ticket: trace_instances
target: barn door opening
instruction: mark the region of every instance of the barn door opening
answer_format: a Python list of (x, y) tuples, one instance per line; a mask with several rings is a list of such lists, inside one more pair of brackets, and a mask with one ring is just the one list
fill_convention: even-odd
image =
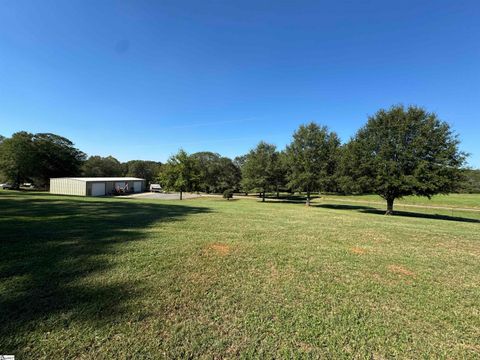
[(134, 182), (134, 192), (141, 192), (141, 190), (142, 182)]
[(92, 196), (104, 196), (106, 193), (105, 187), (105, 183), (92, 183), (92, 193), (91, 191)]

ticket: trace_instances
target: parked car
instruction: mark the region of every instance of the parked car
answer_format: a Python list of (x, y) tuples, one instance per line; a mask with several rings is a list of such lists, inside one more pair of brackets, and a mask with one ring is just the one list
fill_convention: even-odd
[(161, 188), (160, 184), (150, 184), (150, 191), (153, 192), (163, 192), (162, 188)]
[(31, 183), (23, 183), (20, 187), (20, 189), (27, 190), (34, 190), (35, 188), (35, 186)]
[(0, 183), (0, 189), (11, 189), (14, 187), (10, 184), (6, 183), (2, 183), (1, 185)]

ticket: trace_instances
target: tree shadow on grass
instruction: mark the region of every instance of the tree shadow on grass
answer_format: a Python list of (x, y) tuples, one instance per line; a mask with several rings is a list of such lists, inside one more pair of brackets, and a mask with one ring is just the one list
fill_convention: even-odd
[[(278, 197), (270, 195), (265, 197), (265, 202), (270, 203), (284, 203), (301, 204), (305, 204), (307, 199), (306, 196), (302, 195), (294, 195), (296, 194), (286, 195), (283, 194)], [(310, 197), (311, 201), (312, 201), (318, 198), (320, 198), (321, 197), (317, 195), (313, 195)]]
[[(428, 219), (441, 220), (475, 223), (480, 223), (480, 220), (472, 218), (453, 216), (438, 214), (432, 214), (413, 212), (404, 211), (400, 211), (394, 210), (394, 216), (411, 217)], [(316, 204), (312, 206), (329, 209), (344, 210), (352, 210), (364, 213), (374, 214), (381, 215), (385, 215), (385, 210), (378, 209), (370, 206), (358, 205), (332, 204)]]
[(17, 353), (24, 344), (26, 334), (45, 322), (53, 328), (59, 326), (58, 321), (68, 322), (74, 320), (104, 324), (115, 320), (128, 310), (124, 305), (125, 301), (135, 296), (136, 284), (125, 281), (90, 281), (92, 277), (99, 276), (116, 266), (115, 255), (126, 251), (122, 243), (145, 240), (144, 229), (155, 223), (178, 221), (189, 215), (210, 212), (209, 208), (171, 204), (143, 203), (127, 200), (102, 201), (82, 198), (52, 198), (17, 195), (0, 197), (0, 285), (3, 289), (0, 293), (0, 347), (4, 353)]

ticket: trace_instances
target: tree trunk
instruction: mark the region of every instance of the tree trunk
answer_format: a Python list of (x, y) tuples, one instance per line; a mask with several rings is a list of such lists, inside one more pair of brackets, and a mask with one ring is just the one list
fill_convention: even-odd
[(183, 193), (184, 192), (180, 191), (180, 200), (184, 199), (183, 198)]
[(387, 201), (387, 210), (385, 214), (386, 215), (393, 215), (394, 213), (393, 209), (394, 203), (394, 198), (388, 198)]
[(310, 206), (310, 191), (307, 191), (307, 195), (306, 206)]
[(262, 196), (262, 202), (265, 202), (265, 191), (263, 191)]

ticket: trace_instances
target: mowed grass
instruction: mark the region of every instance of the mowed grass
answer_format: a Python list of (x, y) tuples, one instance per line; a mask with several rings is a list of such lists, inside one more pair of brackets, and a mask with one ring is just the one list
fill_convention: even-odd
[[(402, 207), (402, 205), (412, 205), (436, 207), (443, 207), (457, 209), (455, 208), (468, 209), (475, 209), (480, 210), (480, 194), (451, 194), (447, 195), (436, 195), (429, 199), (427, 197), (409, 196), (396, 200), (395, 205)], [(351, 200), (365, 202), (380, 202), (385, 203), (384, 199), (377, 195), (359, 195), (353, 196), (329, 195), (325, 195), (325, 197), (331, 200), (341, 200), (346, 201)]]
[(308, 208), (300, 204), (246, 200), (200, 199), (181, 201), (81, 198), (0, 192), (0, 353), (16, 354), (18, 358), (234, 358), (238, 357), (295, 358), (479, 358), (480, 351), (480, 222), (472, 216), (458, 217), (414, 215), (386, 217), (376, 212), (322, 202)]

